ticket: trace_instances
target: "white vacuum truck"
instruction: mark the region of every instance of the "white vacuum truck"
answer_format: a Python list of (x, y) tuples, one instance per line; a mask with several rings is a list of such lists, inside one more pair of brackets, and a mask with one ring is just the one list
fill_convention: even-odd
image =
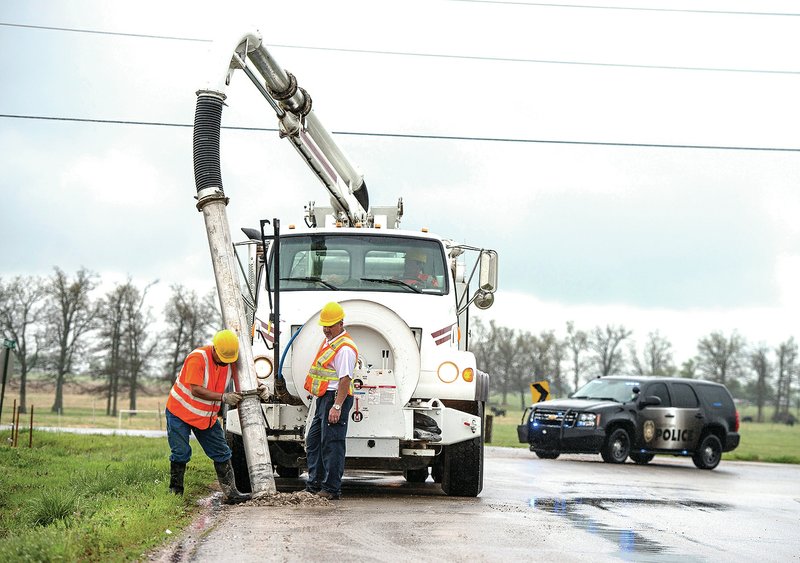
[[(470, 305), (483, 309), (492, 305), (497, 284), (497, 252), (460, 244), (426, 231), (401, 230), (402, 200), (390, 207), (370, 207), (364, 179), (350, 163), (311, 110), (311, 98), (265, 49), (258, 31), (236, 37), (220, 61), (226, 72), (199, 92), (195, 126), (195, 172), (199, 203), (207, 196), (226, 202), (219, 172), (219, 132), (225, 88), (235, 70), (243, 70), (274, 109), (279, 120), (280, 135), (290, 141), (328, 191), (330, 207), (305, 206), (304, 224), (281, 230), (279, 220), (261, 221), (261, 229), (242, 229), (248, 240), (235, 244), (246, 322), (253, 327), (251, 349), (244, 358), (252, 357), (257, 382), (269, 386), (273, 399), (260, 405), (270, 462), (280, 477), (299, 477), (305, 466), (304, 434), (313, 413), (312, 399), (303, 388), (304, 379), (324, 336), (317, 323), (320, 309), (329, 301), (339, 302), (345, 310), (345, 326), (360, 350), (354, 377), (354, 404), (348, 425), (346, 469), (402, 471), (408, 481), (423, 482), (430, 476), (450, 496), (476, 496), (482, 491), (484, 438), (483, 434), (484, 406), (488, 398), (489, 376), (477, 368), (474, 355), (468, 351)], [(225, 415), (226, 433), (234, 453), (233, 462), (239, 489), (247, 491), (254, 473), (252, 459), (260, 456), (247, 445), (247, 418), (232, 410)], [(217, 271), (217, 285), (233, 283)], [(242, 390), (254, 388), (239, 381)]]

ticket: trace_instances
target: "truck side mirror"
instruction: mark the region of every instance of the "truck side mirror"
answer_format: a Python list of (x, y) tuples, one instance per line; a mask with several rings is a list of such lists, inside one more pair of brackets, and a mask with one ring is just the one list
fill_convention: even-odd
[(661, 399), (657, 396), (648, 396), (641, 400), (638, 405), (640, 409), (650, 406), (659, 406), (662, 404)]
[(497, 290), (498, 276), (497, 270), (498, 264), (498, 256), (496, 251), (492, 250), (482, 250), (480, 255), (479, 276), (479, 290), (485, 293), (493, 293)]

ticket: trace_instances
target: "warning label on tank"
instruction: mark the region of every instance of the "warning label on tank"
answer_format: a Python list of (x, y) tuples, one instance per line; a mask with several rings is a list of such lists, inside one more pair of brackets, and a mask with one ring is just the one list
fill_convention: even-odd
[(367, 391), (367, 403), (370, 405), (394, 405), (396, 401), (396, 386), (363, 386), (362, 389)]

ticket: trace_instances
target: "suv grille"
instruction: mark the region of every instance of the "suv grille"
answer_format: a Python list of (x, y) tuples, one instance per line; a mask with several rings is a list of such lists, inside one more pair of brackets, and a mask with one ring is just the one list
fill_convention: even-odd
[(533, 423), (545, 426), (566, 427), (570, 427), (574, 426), (577, 414), (575, 411), (571, 411), (548, 409), (537, 409), (533, 412), (532, 419)]

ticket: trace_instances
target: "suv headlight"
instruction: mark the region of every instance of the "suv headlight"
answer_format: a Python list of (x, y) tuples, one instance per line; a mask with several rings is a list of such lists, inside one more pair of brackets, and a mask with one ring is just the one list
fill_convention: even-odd
[(582, 427), (595, 428), (599, 426), (600, 422), (600, 415), (593, 413), (579, 413), (576, 423), (576, 427)]

